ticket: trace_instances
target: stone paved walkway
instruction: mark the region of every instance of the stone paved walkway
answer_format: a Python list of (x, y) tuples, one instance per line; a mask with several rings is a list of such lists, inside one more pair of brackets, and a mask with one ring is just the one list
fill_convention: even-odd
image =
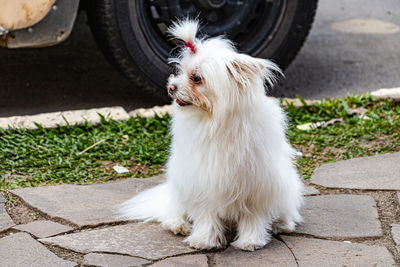
[(305, 222), (297, 228), (295, 233), (278, 235), (264, 248), (255, 252), (242, 252), (231, 247), (216, 251), (197, 251), (182, 243), (183, 237), (176, 236), (162, 229), (156, 224), (147, 224), (120, 221), (116, 216), (114, 207), (138, 192), (162, 182), (164, 178), (160, 176), (147, 179), (128, 179), (102, 184), (80, 186), (72, 185), (47, 186), (12, 190), (8, 195), (13, 197), (13, 202), (8, 202), (0, 195), (0, 266), (201, 266), (400, 266), (400, 152), (394, 154), (355, 159), (324, 165), (318, 168), (305, 190), (306, 200), (302, 212)]

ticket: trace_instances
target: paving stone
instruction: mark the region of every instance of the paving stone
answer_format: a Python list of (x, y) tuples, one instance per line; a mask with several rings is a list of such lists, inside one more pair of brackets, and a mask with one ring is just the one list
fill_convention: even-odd
[(79, 226), (88, 226), (121, 221), (124, 219), (118, 218), (117, 209), (117, 205), (132, 197), (137, 193), (146, 188), (154, 186), (165, 179), (161, 176), (143, 179), (133, 178), (111, 182), (104, 184), (82, 185), (74, 185), (66, 184), (54, 186), (45, 186), (33, 188), (23, 188), (10, 191), (24, 200), (28, 204), (53, 218), (61, 218)]
[(392, 237), (396, 245), (397, 250), (400, 252), (400, 224), (393, 224), (391, 225), (392, 227)]
[(37, 267), (51, 267), (76, 266), (76, 263), (64, 260), (55, 255), (44, 246), (32, 238), (29, 234), (25, 233), (17, 233), (5, 237), (0, 239), (0, 266)]
[(311, 186), (305, 186), (304, 188), (304, 192), (302, 193), (306, 196), (311, 195), (318, 195), (320, 194), (319, 189), (318, 191), (315, 187)]
[(67, 232), (73, 230), (73, 228), (69, 226), (64, 225), (50, 221), (42, 220), (31, 222), (27, 224), (18, 225), (12, 228), (22, 231), (28, 232), (38, 238), (43, 238), (48, 237)]
[(63, 235), (38, 240), (44, 243), (58, 246), (82, 253), (100, 252), (116, 253), (145, 258), (154, 260), (195, 251), (187, 245), (182, 242), (184, 238), (180, 236), (176, 236), (160, 227), (159, 224), (130, 223), (130, 224), (121, 225), (102, 229)]
[(6, 211), (5, 208), (4, 204), (0, 204), (0, 232), (4, 231), (14, 226), (15, 224), (11, 218)]
[(142, 108), (136, 109), (129, 112), (129, 115), (133, 117), (138, 116), (148, 118), (155, 117), (155, 115), (162, 117), (167, 114), (171, 115), (173, 111), (173, 105), (172, 105), (168, 104), (170, 105), (159, 106), (155, 106), (151, 108), (146, 109)]
[(181, 256), (169, 258), (158, 262), (150, 266), (157, 267), (204, 267), (208, 267), (208, 263), (207, 262), (208, 260), (206, 255), (187, 255), (183, 256)]
[(242, 266), (278, 266), (293, 267), (297, 266), (295, 259), (292, 254), (288, 248), (283, 242), (273, 239), (267, 246), (262, 249), (253, 252), (249, 252), (243, 251), (230, 247), (223, 252), (215, 254), (214, 261), (215, 259), (215, 266), (219, 267)]
[(59, 125), (65, 126), (67, 122), (71, 125), (81, 124), (88, 121), (95, 125), (99, 124), (101, 120), (100, 114), (105, 117), (109, 117), (115, 120), (128, 120), (129, 116), (127, 112), (121, 107), (115, 106), (117, 107), (96, 108), (92, 109), (54, 112), (34, 115), (22, 116), (16, 116), (10, 117), (0, 118), (0, 128), (20, 128), (37, 129), (36, 123), (41, 124), (45, 128), (55, 128)]
[(90, 253), (84, 256), (84, 263), (82, 264), (94, 266), (109, 267), (114, 267), (116, 266), (121, 267), (125, 267), (142, 266), (142, 265), (151, 263), (150, 261), (136, 257), (127, 256), (123, 255), (118, 255), (98, 253)]
[(334, 266), (380, 266), (384, 267), (391, 266), (396, 266), (393, 257), (386, 247), (382, 246), (371, 246), (363, 244), (353, 243), (347, 243), (340, 241), (333, 241), (300, 237), (288, 236), (282, 236), (282, 238), (293, 253), (300, 267), (305, 266), (309, 267)]
[(378, 98), (387, 99), (391, 99), (397, 102), (400, 102), (400, 87), (396, 87), (398, 88), (384, 88), (371, 92), (371, 95), (376, 97)]
[(396, 153), (372, 156), (370, 157), (358, 158), (325, 164), (318, 168), (312, 176), (311, 183), (330, 188), (370, 189), (373, 190), (400, 190), (400, 163), (400, 152)]
[(2, 203), (6, 203), (7, 201), (4, 197), (0, 191), (0, 205)]
[(397, 193), (398, 203), (400, 206), (400, 193)]
[(305, 221), (297, 227), (296, 232), (313, 235), (319, 237), (341, 237), (339, 238), (349, 237), (353, 238), (358, 237), (376, 237), (382, 235), (381, 225), (379, 220), (375, 202), (372, 197), (365, 195), (346, 195), (331, 195), (311, 196), (305, 198), (305, 204), (301, 212)]

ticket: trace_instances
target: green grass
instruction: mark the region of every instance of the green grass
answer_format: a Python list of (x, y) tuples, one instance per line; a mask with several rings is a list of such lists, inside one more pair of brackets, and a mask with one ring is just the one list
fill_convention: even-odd
[[(323, 100), (321, 104), (316, 104), (307, 107), (297, 108), (290, 104), (287, 109), (289, 116), (289, 127), (288, 136), (291, 142), (297, 149), (303, 153), (303, 157), (297, 162), (299, 170), (304, 179), (310, 178), (315, 168), (323, 163), (352, 158), (392, 152), (400, 150), (400, 106), (389, 100), (377, 100), (368, 95), (361, 95), (341, 99)], [(308, 131), (303, 131), (296, 128), (297, 125), (309, 122), (327, 121), (336, 118), (344, 119), (342, 124), (336, 124), (323, 128), (319, 128)], [(360, 107), (366, 108), (369, 111), (365, 114), (368, 119), (364, 119), (357, 115), (348, 115), (349, 108), (358, 108)]]
[[(162, 118), (132, 118), (127, 121), (119, 122), (102, 118), (101, 124), (95, 127), (88, 123), (78, 126), (67, 126), (54, 129), (22, 130), (0, 130), (0, 189), (7, 189), (48, 184), (69, 183), (81, 184), (98, 183), (126, 177), (147, 177), (161, 173), (168, 154), (170, 139), (168, 132), (170, 117), (166, 116)], [(366, 95), (341, 99), (323, 100), (321, 104), (298, 108), (290, 105), (286, 108), (289, 118), (288, 136), (291, 142), (304, 156), (298, 160), (299, 171), (305, 179), (309, 178), (315, 168), (325, 162), (396, 151), (400, 151), (400, 107), (389, 100), (375, 100)], [(343, 118), (343, 123), (307, 131), (297, 130), (296, 125), (310, 122), (327, 121), (334, 118)], [(347, 114), (348, 108), (364, 107), (369, 110), (366, 115), (371, 119), (365, 121), (356, 115), (351, 116)], [(112, 168), (116, 163), (131, 169), (128, 174), (118, 175)]]
[[(132, 118), (127, 121), (119, 122), (102, 118), (100, 126), (95, 127), (89, 123), (73, 127), (68, 126), (55, 129), (21, 130), (0, 130), (0, 189), (6, 189), (47, 184), (68, 183), (86, 184), (96, 182), (104, 182), (122, 177), (145, 177), (159, 174), (166, 160), (170, 141), (168, 130), (170, 118), (166, 116), (162, 118), (147, 119), (143, 118)], [(117, 174), (112, 168), (117, 163), (129, 168), (132, 172), (122, 175)]]

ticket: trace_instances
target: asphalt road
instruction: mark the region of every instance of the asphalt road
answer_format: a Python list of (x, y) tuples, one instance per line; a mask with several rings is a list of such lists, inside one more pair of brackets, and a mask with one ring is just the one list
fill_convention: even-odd
[[(317, 99), (331, 97), (341, 97), (350, 94), (357, 94), (383, 88), (400, 87), (400, 2), (396, 0), (320, 0), (313, 28), (303, 48), (295, 60), (285, 73), (287, 78), (285, 85), (277, 91), (277, 95), (293, 97), (297, 94), (305, 98)], [(350, 20), (361, 19), (367, 24), (365, 29), (353, 26)], [(342, 31), (334, 30), (340, 26)]]
[[(303, 48), (296, 59), (285, 72), (286, 80), (270, 93), (276, 96), (292, 97), (299, 95), (305, 98), (317, 99), (325, 97), (345, 96), (347, 94), (356, 94), (382, 88), (400, 87), (400, 4), (398, 0), (320, 0), (313, 28)], [(143, 97), (140, 93), (140, 88), (135, 88), (128, 81), (109, 65), (97, 48), (90, 31), (84, 14), (80, 14), (72, 34), (66, 42), (54, 47), (38, 49), (22, 49), (16, 50), (0, 49), (0, 117), (55, 111), (120, 105), (129, 110), (140, 107), (148, 107), (162, 103), (151, 97)]]

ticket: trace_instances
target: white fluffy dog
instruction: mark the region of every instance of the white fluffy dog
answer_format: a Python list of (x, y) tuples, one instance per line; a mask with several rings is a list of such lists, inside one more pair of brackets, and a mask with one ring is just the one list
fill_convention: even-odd
[(228, 224), (236, 227), (236, 239), (230, 244), (240, 249), (253, 251), (266, 245), (270, 239), (270, 230), (291, 232), (302, 219), (299, 210), (302, 203), (302, 192), (303, 186), (293, 162), (295, 151), (288, 142), (285, 135), (286, 125), (286, 116), (276, 100), (266, 96), (264, 82), (270, 85), (275, 81), (274, 73), (280, 73), (279, 68), (269, 60), (255, 58), (237, 52), (230, 41), (221, 37), (197, 39), (198, 22), (188, 19), (174, 24), (168, 31), (176, 38), (186, 42), (178, 58), (169, 60), (178, 68), (178, 75), (169, 77), (168, 92), (174, 100), (174, 110), (172, 122), (172, 144), (166, 174), (166, 182), (141, 193), (124, 203), (120, 211), (125, 218), (148, 221), (159, 221), (162, 226), (176, 234), (189, 235), (185, 240), (190, 246), (200, 249), (208, 249), (227, 245), (225, 234)]

